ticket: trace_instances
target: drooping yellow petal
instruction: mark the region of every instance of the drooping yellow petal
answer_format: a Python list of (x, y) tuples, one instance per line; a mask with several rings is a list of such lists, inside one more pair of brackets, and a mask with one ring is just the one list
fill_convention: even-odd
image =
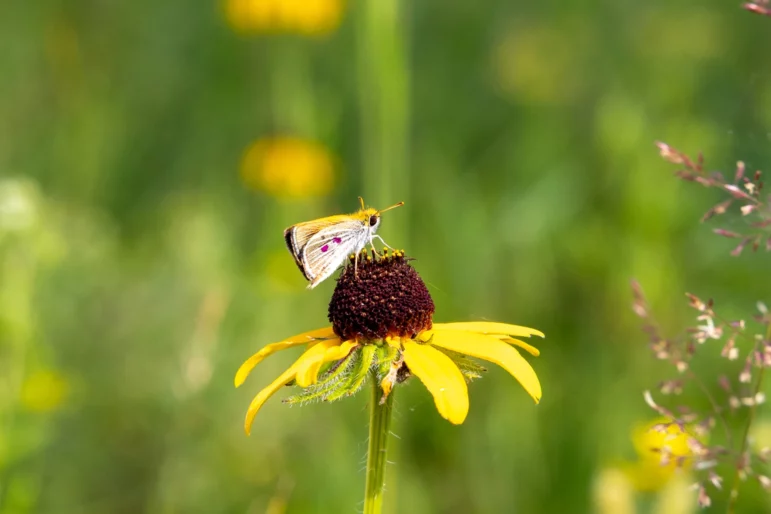
[(331, 327), (325, 327), (325, 328), (314, 330), (297, 335), (280, 342), (268, 344), (242, 364), (236, 374), (235, 379), (235, 387), (239, 387), (243, 383), (255, 366), (268, 356), (281, 350), (300, 345), (320, 340), (337, 339)]
[(469, 407), (469, 403), (467, 386), (462, 374), (456, 364), (447, 356), (429, 345), (419, 344), (405, 338), (403, 342), (403, 355), (407, 366), (412, 373), (419, 378), (433, 396), (438, 412), (453, 424), (461, 424), (466, 418)]
[(297, 368), (296, 381), (298, 386), (303, 387), (307, 387), (316, 383), (319, 371), (322, 365), (327, 362), (331, 362), (346, 357), (351, 350), (358, 344), (354, 341), (347, 341), (338, 345), (339, 341), (329, 340), (331, 341), (323, 341), (314, 346), (313, 349), (318, 349), (312, 356), (305, 360), (303, 364)]
[(497, 338), (504, 342), (520, 347), (532, 355), (536, 357), (540, 355), (540, 351), (533, 346), (520, 340), (506, 336), (502, 335), (498, 335)]
[(319, 354), (324, 355), (326, 348), (319, 349), (322, 344), (330, 346), (334, 344), (334, 340), (328, 340), (319, 343), (306, 350), (293, 364), (268, 386), (259, 392), (253, 400), (248, 408), (245, 420), (245, 430), (248, 436), (255, 416), (264, 403), (281, 388), (295, 379), (299, 369), (304, 368), (309, 361), (312, 362), (317, 359)]
[(296, 370), (294, 365), (282, 373), (282, 374), (268, 386), (259, 392), (252, 401), (247, 411), (244, 427), (246, 434), (249, 435), (253, 421), (258, 411), (267, 400), (281, 388), (293, 380), (295, 376)]
[(502, 323), (496, 322), (479, 322), (464, 322), (433, 324), (434, 330), (456, 330), (481, 333), (484, 334), (496, 334), (520, 337), (528, 337), (535, 335), (542, 337), (546, 336), (538, 330), (532, 328)]
[(458, 330), (435, 330), (430, 344), (489, 361), (499, 365), (508, 371), (525, 389), (538, 404), (542, 394), (540, 382), (533, 368), (515, 348), (494, 337), (484, 335), (474, 332), (466, 332)]

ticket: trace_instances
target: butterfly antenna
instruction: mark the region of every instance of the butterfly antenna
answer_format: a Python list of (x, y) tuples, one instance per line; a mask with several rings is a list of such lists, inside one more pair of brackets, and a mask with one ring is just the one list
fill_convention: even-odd
[(365, 204), (363, 198), (364, 197), (359, 196), (358, 198), (360, 202), (361, 210), (364, 210), (365, 208)]
[(403, 201), (386, 208), (379, 211), (379, 213), (382, 213), (404, 205), (404, 203)]

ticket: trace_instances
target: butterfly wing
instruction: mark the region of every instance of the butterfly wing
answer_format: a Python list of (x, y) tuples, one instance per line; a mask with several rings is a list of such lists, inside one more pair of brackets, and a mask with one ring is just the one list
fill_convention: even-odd
[(286, 245), (293, 257), (298, 267), (308, 281), (312, 280), (308, 275), (302, 261), (301, 252), (313, 236), (319, 234), (319, 232), (336, 224), (350, 219), (350, 217), (344, 216), (331, 216), (326, 218), (301, 223), (291, 226), (284, 231), (284, 236)]
[(361, 221), (348, 219), (323, 229), (309, 239), (301, 251), (299, 257), (306, 278), (310, 281), (309, 288), (313, 288), (327, 278), (344, 263), (350, 254), (355, 253), (365, 246), (369, 238), (367, 226)]

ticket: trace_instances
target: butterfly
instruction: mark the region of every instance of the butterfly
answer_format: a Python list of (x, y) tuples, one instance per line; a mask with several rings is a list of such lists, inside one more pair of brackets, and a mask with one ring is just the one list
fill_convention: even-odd
[(359, 197), (361, 209), (353, 214), (335, 215), (290, 226), (284, 232), (285, 242), (297, 265), (309, 283), (308, 288), (312, 289), (327, 278), (344, 263), (351, 254), (356, 254), (355, 264), (358, 264), (358, 253), (369, 243), (374, 250), (373, 240), (378, 239), (386, 246), (388, 246), (376, 232), (380, 224), (380, 217), (382, 213), (405, 204), (401, 202), (380, 211), (373, 208), (365, 208), (363, 198)]

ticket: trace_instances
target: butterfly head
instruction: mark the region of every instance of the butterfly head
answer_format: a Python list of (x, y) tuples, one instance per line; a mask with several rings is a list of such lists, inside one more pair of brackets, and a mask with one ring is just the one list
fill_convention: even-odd
[(380, 212), (373, 208), (366, 208), (359, 211), (358, 216), (364, 225), (374, 232), (378, 227), (380, 223)]
[(380, 223), (381, 214), (387, 211), (404, 205), (404, 202), (400, 202), (385, 209), (379, 210), (369, 207), (366, 208), (362, 197), (359, 197), (361, 208), (357, 215), (373, 234), (376, 231)]

